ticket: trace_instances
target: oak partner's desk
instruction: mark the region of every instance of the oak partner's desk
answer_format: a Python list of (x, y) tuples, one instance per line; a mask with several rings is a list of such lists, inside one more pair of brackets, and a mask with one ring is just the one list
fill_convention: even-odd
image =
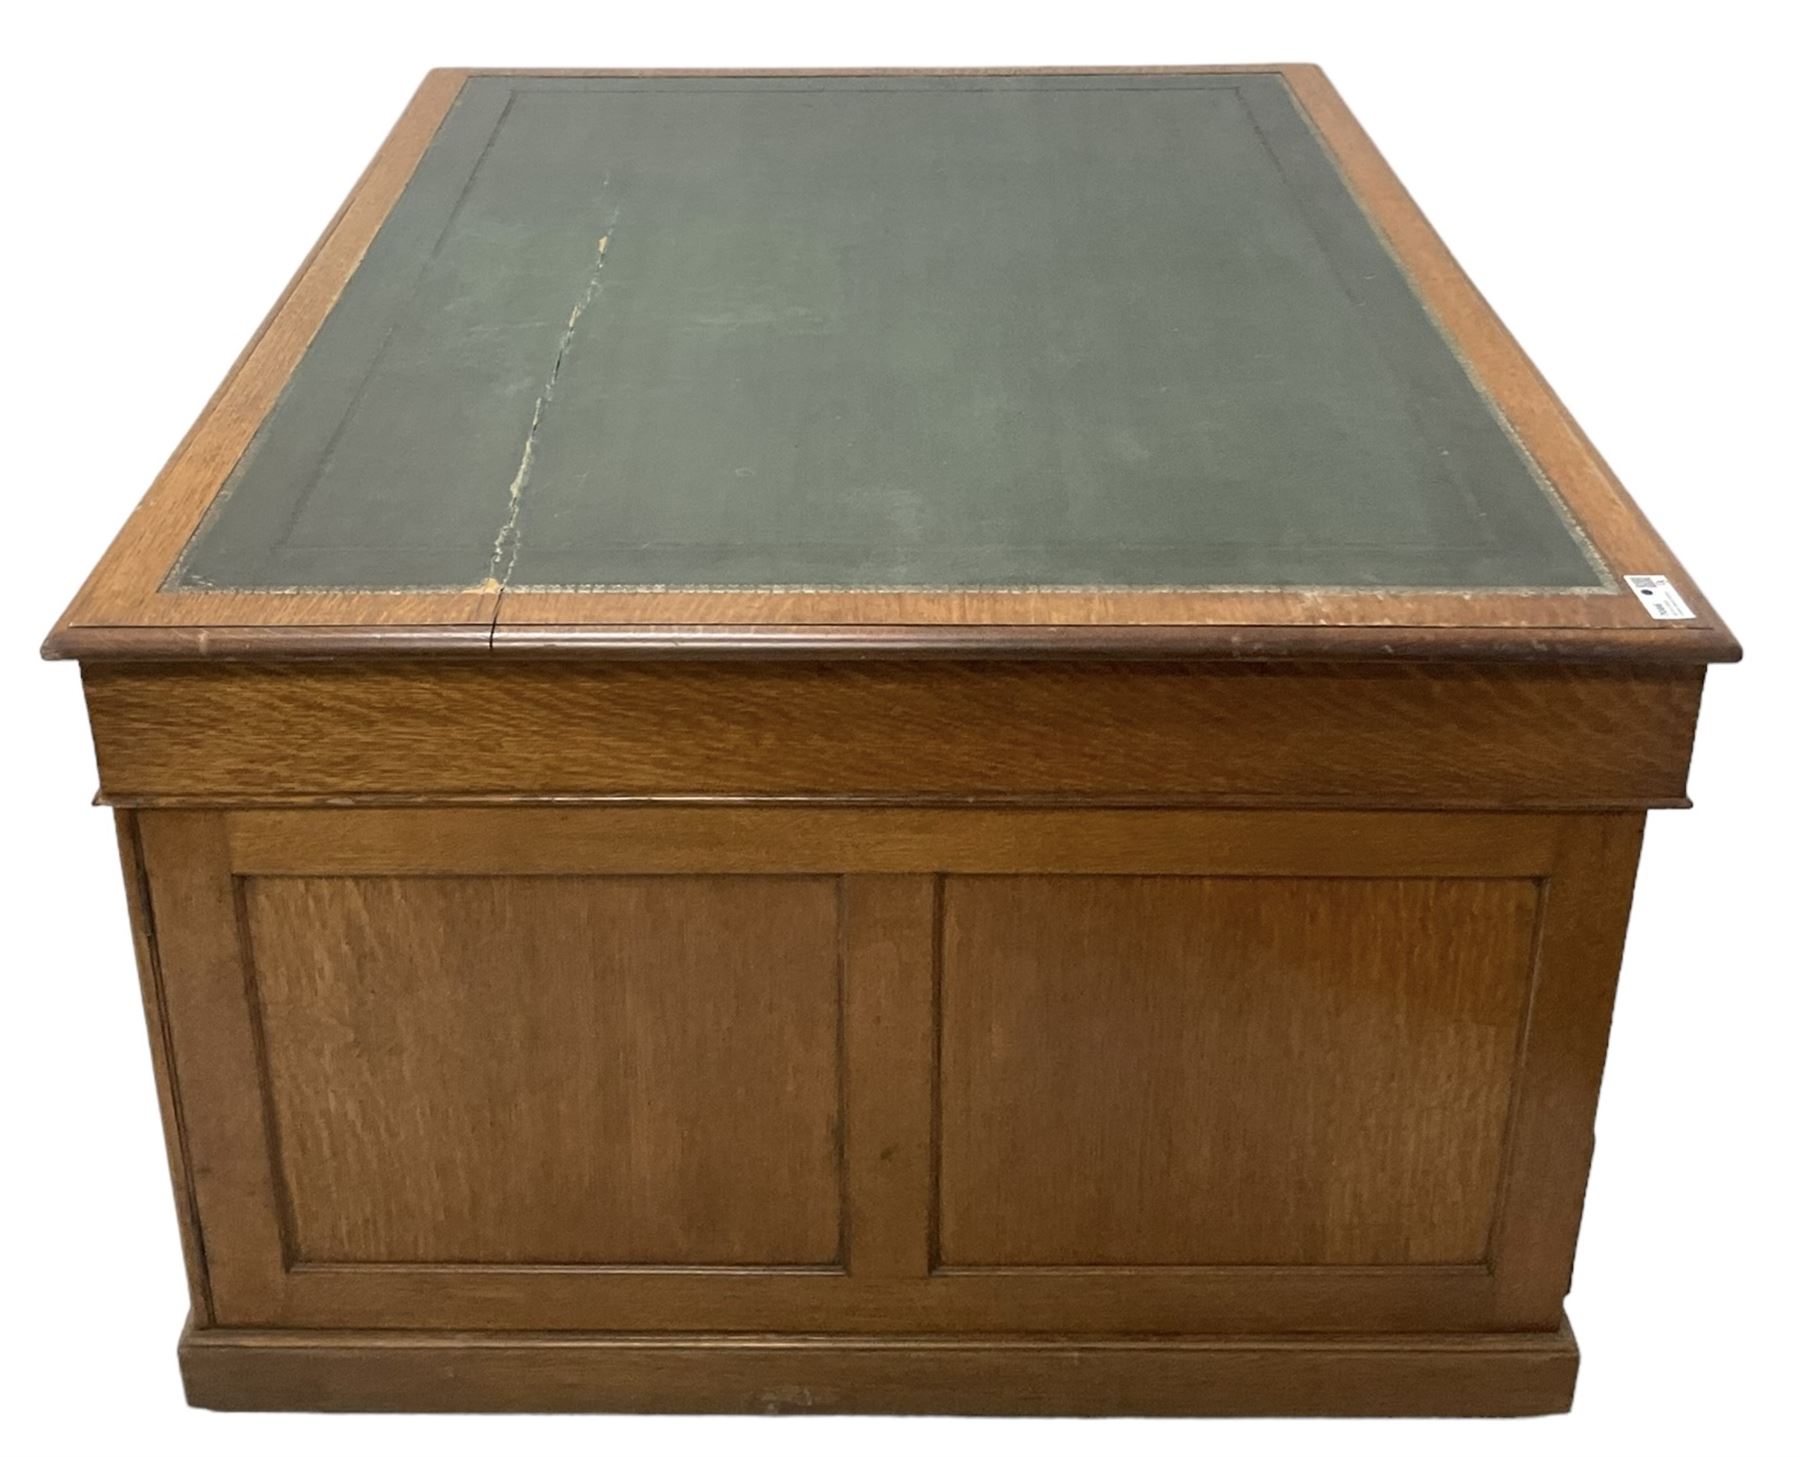
[(1738, 648), (1426, 225), (1317, 69), (743, 76), (436, 73), (46, 646), (83, 664), (105, 800), (116, 808), (194, 1305), (181, 1356), (190, 1399), (220, 1406), (1511, 1414), (1566, 1407), (1577, 1355), (1562, 1315), (1643, 811), (1680, 804), (1704, 670)]

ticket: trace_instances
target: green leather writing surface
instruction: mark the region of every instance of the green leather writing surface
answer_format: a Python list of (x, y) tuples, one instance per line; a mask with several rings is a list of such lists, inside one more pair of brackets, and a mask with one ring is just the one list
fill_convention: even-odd
[(178, 566), (174, 586), (239, 588), (508, 586), (926, 588), (1306, 586), (1593, 590), (1606, 582), (1541, 479), (1458, 362), (1276, 76), (474, 78)]

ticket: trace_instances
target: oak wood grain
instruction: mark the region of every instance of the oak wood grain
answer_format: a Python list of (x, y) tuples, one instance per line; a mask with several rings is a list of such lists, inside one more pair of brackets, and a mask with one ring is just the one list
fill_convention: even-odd
[(1014, 1333), (1236, 1333), (1421, 1331), (1470, 1332), (1512, 1328), (1494, 1317), (1495, 1275), (1481, 1266), (1247, 1266), (1105, 1269), (941, 1270), (929, 1278), (858, 1276), (804, 1266), (759, 1269), (569, 1265), (472, 1266), (407, 1264), (295, 1265), (269, 1324), (292, 1328), (450, 1329), (679, 1332)]
[(190, 1319), (195, 1326), (205, 1328), (213, 1321), (212, 1299), (196, 1201), (191, 1155), (183, 1119), (181, 1094), (177, 1084), (159, 942), (156, 935), (137, 817), (129, 812), (117, 812), (114, 818), (153, 1070), (190, 1299)]
[(196, 802), (263, 795), (837, 795), (1141, 797), (1378, 805), (1637, 806), (1682, 800), (1702, 670), (1446, 665), (979, 663), (381, 663), (347, 664), (88, 665), (83, 671), (105, 796), (184, 796)]
[(899, 953), (911, 968), (915, 948), (898, 940), (905, 923), (918, 933), (930, 901), (926, 889), (889, 884), (889, 878), (938, 874), (1097, 874), (1101, 873), (1474, 878), (1542, 876), (1557, 866), (1559, 818), (1539, 815), (1308, 811), (820, 806), (627, 805), (556, 808), (244, 810), (227, 816), (230, 866), (240, 876), (574, 875), (843, 874), (867, 878), (849, 889), (852, 909), (865, 908), (870, 920), (847, 925), (856, 951), (864, 936), (884, 981), (899, 974), (881, 958)]
[(930, 1274), (934, 1061), (936, 1050), (935, 965), (936, 877), (919, 875), (852, 875), (844, 878), (845, 990), (845, 1124), (844, 1169), (847, 1211), (846, 1249), (853, 1278), (921, 1278)]
[(839, 893), (829, 878), (350, 878), (246, 878), (246, 923), (282, 1183), (292, 1211), (293, 1260), (300, 1263), (367, 1262), (829, 1266), (839, 1264)]
[(1567, 1326), (1552, 1334), (1172, 1339), (887, 1338), (724, 1336), (633, 1337), (339, 1332), (188, 1332), (181, 1342), (182, 1371), (190, 1403), (227, 1410), (634, 1411), (788, 1413), (937, 1413), (1055, 1415), (1528, 1415), (1569, 1409), (1579, 1354)]
[[(1246, 1332), (1549, 1329), (1561, 1299), (1587, 1147), (1580, 1138), (1604, 1041), (1584, 988), (1613, 969), (1585, 958), (1584, 894), (1541, 937), (1529, 1020), (1563, 1001), (1583, 1028), (1503, 1035), (1523, 897), (1630, 876), (1617, 857), (1587, 883), (1588, 846), (1631, 828), (1634, 816), (842, 809), (787, 807), (451, 811), (388, 810), (139, 814), (177, 1056), (201, 1075), (176, 1084), (193, 1154), (200, 1229), (222, 1323), (350, 1329), (937, 1332)], [(1437, 1137), (1458, 1178), (1409, 1223), (1377, 1179), (1343, 1209), (1346, 1232), (1291, 1222), (1287, 1248), (1216, 1245), (1220, 1223), (1187, 1222), (1181, 1170), (1126, 1177), (1158, 1115), (1080, 1093), (1123, 1055), (1144, 1068), (1157, 1100), (1184, 1106), (1187, 1065), (1157, 1052), (1161, 1006), (1188, 993), (1138, 953), (1205, 935), (1250, 948), (1257, 893), (1269, 914), (1267, 961), (1314, 967), (1312, 1008), (1339, 1007), (1354, 1035), (1344, 1041), (1278, 978), (1239, 976), (1223, 1004), (1241, 1026), (1314, 1027), (1311, 1068), (1346, 1110), (1368, 1103), (1370, 1119), (1320, 1120), (1334, 1151), (1365, 1172)], [(778, 1022), (816, 1047), (787, 1078), (815, 1078), (803, 1104), (845, 1119), (800, 1165), (816, 1194), (793, 1215), (832, 1264), (694, 1266), (722, 1255), (717, 1225), (740, 1229), (702, 1187), (676, 1186), (652, 1236), (601, 1193), (569, 1205), (588, 1155), (615, 1172), (633, 1161), (583, 1082), (556, 1075), (617, 1043), (575, 1035), (609, 943), (660, 980), (627, 1035), (654, 1047), (683, 1015), (705, 1026), (712, 1001), (791, 990)], [(1037, 1043), (1072, 1060), (1042, 1099), (1045, 1119), (1063, 1096), (1075, 1128), (1110, 1106), (1121, 1147), (1063, 1192), (1078, 1207), (1108, 1186), (1125, 1218), (1111, 1246), (1031, 1249), (1005, 1203), (1038, 1187), (1027, 1160), (955, 1162), (981, 1120), (1016, 1127), (1015, 1083), (970, 1058), (983, 1033), (968, 994), (986, 976), (997, 1035), (1042, 1011), (1030, 988), (1081, 961), (1094, 951), (1082, 1018), (1050, 1018)], [(1233, 1102), (1192, 1111), (1172, 1158), (1250, 1133), (1269, 1175), (1231, 1194), (1282, 1211), (1314, 1197), (1291, 1151), (1295, 1085), (1220, 1055), (1211, 1065)], [(620, 913), (652, 890), (669, 908), (832, 883), (770, 872), (770, 842), (795, 861), (882, 840), (888, 817), (903, 854), (800, 899), (810, 931), (790, 939), (778, 894), (773, 925), (718, 941)], [(1273, 1254), (1273, 1263), (949, 1266), (971, 1256), (967, 1224), (932, 1227), (944, 1201), (994, 1208), (1000, 1237), (1025, 1244), (980, 1258), (1236, 1259)], [(671, 1109), (714, 1107), (738, 1055), (708, 1045), (665, 1093)], [(529, 1207), (485, 1223), (481, 1172), (527, 1189), (563, 1216), (552, 1231)], [(705, 1120), (656, 1124), (648, 1169), (708, 1146)], [(1118, 979), (1140, 991), (1139, 1039), (1105, 1035)], [(633, 860), (666, 839), (676, 850), (621, 882), (595, 867), (609, 851)], [(936, 951), (985, 939), (994, 953), (956, 957), (940, 994)], [(1232, 901), (1223, 919), (1191, 915), (1196, 885)], [(956, 936), (939, 929), (937, 875), (957, 864), (947, 908)], [(1350, 969), (1324, 973), (1327, 910)], [(1454, 1071), (1431, 1050), (1447, 1028), (1468, 1054)], [(1408, 1111), (1391, 1140), (1378, 1132), (1388, 1097)], [(1047, 898), (1035, 922), (1005, 908), (1035, 894)], [(1098, 1061), (1070, 1052), (1091, 1022)], [(463, 848), (487, 841), (510, 873)], [(1041, 974), (1006, 961), (1022, 943)], [(369, 1133), (409, 1119), (404, 1141)]]
[(213, 1317), (219, 1324), (250, 1324), (270, 1320), (279, 1309), (288, 1258), (286, 1214), (270, 1174), (273, 1142), (256, 1022), (248, 990), (235, 882), (230, 874), (223, 816), (178, 811), (141, 814), (136, 820), (155, 928), (172, 1084), (177, 1091), (183, 1153), (193, 1191)]
[(939, 1261), (949, 1266), (1482, 1263), (1487, 1257), (1519, 1031), (1533, 966), (1538, 887), (1530, 880), (953, 876), (944, 887)]
[(1548, 881), (1540, 934), (1539, 967), (1520, 1061), (1505, 1186), (1497, 1209), (1491, 1249), (1499, 1279), (1496, 1309), (1517, 1327), (1553, 1327), (1570, 1284), (1594, 1138), (1594, 1120), (1643, 831), (1643, 815), (1570, 820), (1559, 837), (1557, 865)]

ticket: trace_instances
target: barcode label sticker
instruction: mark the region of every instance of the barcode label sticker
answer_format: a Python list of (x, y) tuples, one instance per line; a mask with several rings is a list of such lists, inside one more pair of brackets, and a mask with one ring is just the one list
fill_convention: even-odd
[(1651, 617), (1661, 620), (1693, 619), (1695, 615), (1665, 575), (1626, 575), (1623, 580), (1637, 596), (1640, 603)]

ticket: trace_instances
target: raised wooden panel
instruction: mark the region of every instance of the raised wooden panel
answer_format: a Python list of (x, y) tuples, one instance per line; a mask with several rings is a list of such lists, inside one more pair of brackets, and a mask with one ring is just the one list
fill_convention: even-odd
[(687, 805), (136, 812), (176, 1142), (195, 1215), (194, 1276), (217, 1327), (360, 1331), (1129, 1334), (1555, 1330), (1561, 1317), (1639, 816)]
[(943, 1266), (1476, 1263), (1486, 1259), (1532, 961), (1539, 892), (1534, 880), (1024, 877), (949, 877), (943, 889), (938, 1260)]
[(838, 888), (830, 878), (290, 878), (240, 881), (292, 1261), (834, 1266), (840, 1259)]

